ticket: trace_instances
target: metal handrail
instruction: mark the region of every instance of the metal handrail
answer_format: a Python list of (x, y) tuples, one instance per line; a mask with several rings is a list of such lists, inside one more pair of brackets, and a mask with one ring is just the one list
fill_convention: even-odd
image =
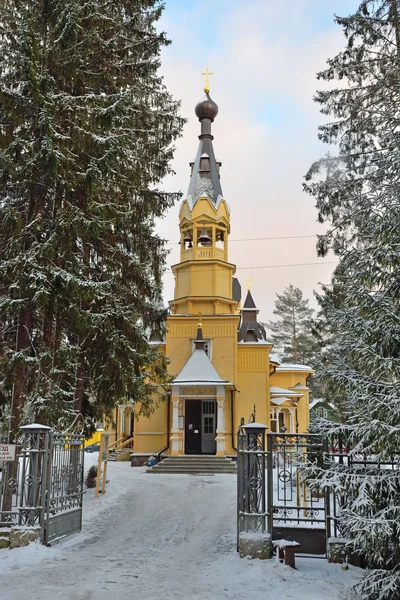
[(161, 459), (161, 455), (169, 448), (169, 444), (165, 445), (160, 451), (156, 452), (154, 456), (155, 456), (157, 463), (159, 463)]

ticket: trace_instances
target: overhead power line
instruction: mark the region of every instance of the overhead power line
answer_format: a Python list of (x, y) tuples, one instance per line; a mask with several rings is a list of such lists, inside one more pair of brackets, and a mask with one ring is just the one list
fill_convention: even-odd
[(256, 269), (274, 268), (293, 267), (306, 266), (321, 265), (334, 264), (338, 264), (338, 262), (336, 261), (323, 262), (319, 261), (321, 262), (303, 263), (295, 263), (291, 264), (273, 265), (255, 266), (241, 267), (237, 267), (237, 270)]
[[(307, 235), (287, 236), (265, 237), (253, 238), (231, 239), (229, 239), (229, 243), (236, 242), (260, 241), (268, 241), (285, 240), (292, 239), (313, 238), (317, 238), (317, 233), (312, 235)], [(179, 242), (168, 242), (167, 246), (168, 245), (179, 245)]]
[[(236, 267), (236, 270), (265, 269), (276, 268), (297, 267), (310, 266), (321, 265), (325, 265), (340, 264), (336, 261), (319, 261), (321, 262), (301, 263), (297, 263), (274, 265), (248, 266), (242, 267)], [(190, 272), (200, 272), (202, 273), (215, 271), (212, 269), (194, 269)], [(167, 272), (164, 274), (174, 274), (171, 272)], [(215, 270), (222, 270), (224, 269), (218, 268)]]

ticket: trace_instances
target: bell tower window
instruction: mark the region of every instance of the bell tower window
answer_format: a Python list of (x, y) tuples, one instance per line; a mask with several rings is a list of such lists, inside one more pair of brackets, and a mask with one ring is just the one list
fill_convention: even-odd
[(222, 229), (217, 228), (216, 231), (216, 241), (215, 243), (216, 247), (222, 250), (226, 249), (225, 248), (225, 238), (226, 234), (224, 230)]

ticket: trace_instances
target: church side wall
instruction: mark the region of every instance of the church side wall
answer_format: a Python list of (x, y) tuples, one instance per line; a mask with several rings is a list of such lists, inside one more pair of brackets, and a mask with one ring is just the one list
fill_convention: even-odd
[(235, 394), (237, 398), (236, 406), (235, 423), (236, 431), (240, 423), (240, 418), (244, 417), (246, 424), (254, 408), (256, 404), (256, 421), (269, 426), (270, 422), (269, 381), (269, 346), (262, 345), (258, 346), (254, 345), (248, 346), (244, 345), (238, 345), (238, 366), (237, 387), (240, 393)]
[(167, 445), (167, 419), (168, 409), (167, 405), (168, 399), (159, 403), (154, 413), (149, 418), (141, 417), (135, 422), (134, 443), (134, 453), (155, 453), (159, 451)]

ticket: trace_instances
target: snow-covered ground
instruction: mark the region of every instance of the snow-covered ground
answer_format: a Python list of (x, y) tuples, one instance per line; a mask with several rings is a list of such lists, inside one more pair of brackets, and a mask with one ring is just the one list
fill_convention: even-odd
[[(339, 565), (330, 565), (323, 559), (296, 558), (297, 570), (293, 570), (274, 559), (267, 561), (241, 559), (236, 551), (236, 477), (231, 475), (200, 476), (182, 475), (146, 475), (143, 468), (131, 468), (128, 463), (109, 463), (107, 477), (109, 481), (106, 494), (95, 499), (93, 489), (85, 494), (83, 531), (48, 549), (36, 543), (26, 548), (0, 551), (0, 600), (99, 600), (124, 598), (142, 600), (216, 600), (220, 599), (338, 600), (341, 591), (356, 581), (363, 572), (353, 566), (344, 572)], [(86, 469), (98, 459), (95, 455), (86, 455)]]

